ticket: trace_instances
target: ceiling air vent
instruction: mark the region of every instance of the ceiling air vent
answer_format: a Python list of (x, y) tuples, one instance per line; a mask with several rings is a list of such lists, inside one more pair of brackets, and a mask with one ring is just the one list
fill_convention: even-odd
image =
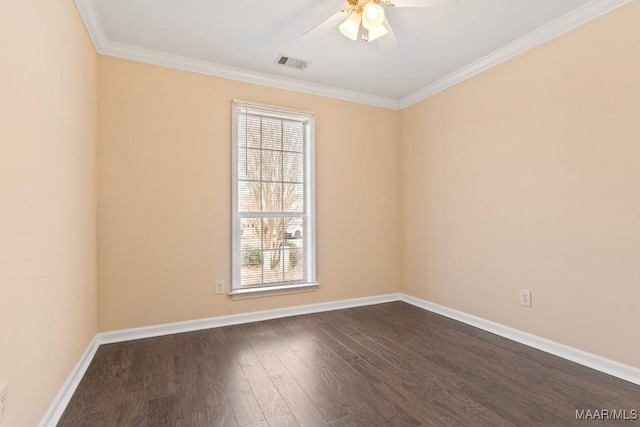
[(303, 71), (307, 66), (309, 62), (301, 59), (292, 58), (288, 56), (279, 55), (276, 59), (275, 64)]

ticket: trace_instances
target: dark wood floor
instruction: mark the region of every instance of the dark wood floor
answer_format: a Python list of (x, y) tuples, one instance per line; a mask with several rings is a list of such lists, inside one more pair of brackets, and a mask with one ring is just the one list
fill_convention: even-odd
[[(640, 410), (640, 387), (401, 302), (289, 318), (101, 346), (60, 421), (59, 426), (381, 426), (537, 426), (604, 425), (604, 421), (576, 421), (576, 409), (610, 409)], [(638, 425), (637, 421), (609, 421), (613, 425)]]

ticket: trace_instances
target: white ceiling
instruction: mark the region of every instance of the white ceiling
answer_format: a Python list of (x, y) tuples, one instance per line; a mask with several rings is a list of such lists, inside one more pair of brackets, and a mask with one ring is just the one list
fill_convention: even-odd
[[(76, 0), (99, 52), (184, 68), (179, 62), (195, 64), (204, 72), (242, 80), (253, 81), (320, 94), (324, 90), (331, 96), (386, 106), (402, 106), (402, 100), (429, 96), (429, 88), (447, 81), (460, 74), (458, 81), (499, 62), (627, 2), (620, 0), (461, 0), (457, 6), (448, 8), (403, 8), (387, 9), (387, 17), (395, 31), (399, 45), (384, 52), (375, 43), (355, 42), (343, 37), (336, 28), (315, 39), (303, 40), (301, 35), (346, 5), (346, 0), (273, 0), (269, 1), (245, 0)], [(273, 65), (278, 53), (311, 61), (306, 70), (300, 71)]]

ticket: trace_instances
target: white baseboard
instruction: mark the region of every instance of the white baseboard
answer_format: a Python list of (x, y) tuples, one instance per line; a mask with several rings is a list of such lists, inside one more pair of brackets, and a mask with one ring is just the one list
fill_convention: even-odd
[(335, 301), (248, 313), (158, 325), (129, 329), (98, 333), (91, 342), (40, 422), (39, 427), (52, 427), (56, 426), (100, 345), (104, 344), (120, 342), (220, 327), (261, 321), (287, 317), (378, 304), (400, 300), (400, 294), (390, 294)]
[(255, 322), (299, 315), (323, 312), (348, 308), (371, 305), (400, 300), (400, 294), (388, 294), (384, 295), (351, 299), (306, 305), (224, 316), (151, 326), (98, 333), (96, 337), (98, 343), (103, 344), (133, 340), (214, 328)]
[(398, 301), (403, 301), (420, 308), (467, 324), (588, 367), (636, 384), (640, 385), (640, 369), (629, 366), (518, 330), (462, 312), (402, 293), (382, 295), (314, 304), (203, 319), (98, 333), (89, 345), (76, 366), (40, 422), (39, 427), (54, 427), (58, 422), (100, 345), (221, 327), (281, 318)]
[(39, 427), (52, 427), (56, 426), (79, 384), (82, 378), (86, 372), (99, 346), (95, 336), (87, 347), (69, 376), (47, 410), (40, 422)]
[(423, 309), (461, 322), (512, 340), (596, 370), (630, 382), (640, 385), (640, 369), (614, 361), (531, 334), (440, 305), (405, 294), (400, 294), (400, 300)]

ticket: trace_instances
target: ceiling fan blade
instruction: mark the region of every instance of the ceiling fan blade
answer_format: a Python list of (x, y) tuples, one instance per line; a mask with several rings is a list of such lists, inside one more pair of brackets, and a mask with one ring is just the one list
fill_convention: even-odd
[(436, 8), (443, 7), (450, 7), (454, 6), (458, 4), (460, 0), (391, 0), (391, 3), (396, 7), (432, 7)]
[(336, 27), (349, 17), (345, 11), (341, 10), (330, 17), (324, 21), (312, 28), (303, 34), (302, 38), (306, 40), (313, 39)]
[(388, 30), (387, 34), (377, 39), (378, 45), (382, 50), (388, 50), (394, 48), (398, 43), (397, 39), (393, 30), (388, 20), (389, 19), (385, 19), (383, 23), (384, 27)]

